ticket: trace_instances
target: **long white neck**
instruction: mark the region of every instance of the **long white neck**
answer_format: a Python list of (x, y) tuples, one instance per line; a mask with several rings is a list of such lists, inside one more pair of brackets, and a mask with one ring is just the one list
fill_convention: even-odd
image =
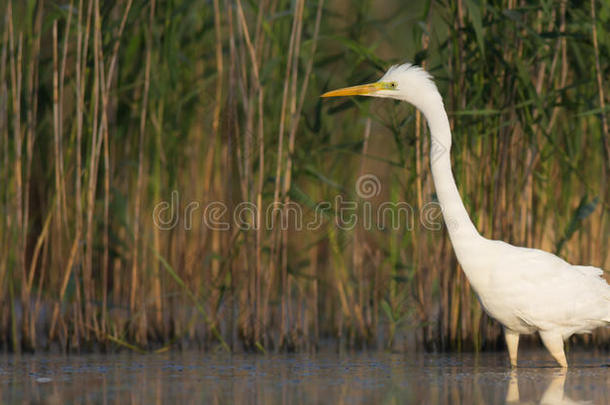
[(457, 257), (468, 277), (472, 283), (473, 272), (477, 272), (476, 258), (480, 256), (480, 247), (486, 240), (480, 235), (471, 220), (466, 210), (459, 193), (452, 172), (450, 154), (452, 139), (449, 121), (439, 92), (435, 92), (426, 97), (420, 109), (426, 118), (430, 129), (431, 139), (431, 148), (430, 152), (431, 168), (436, 191), (448, 232)]

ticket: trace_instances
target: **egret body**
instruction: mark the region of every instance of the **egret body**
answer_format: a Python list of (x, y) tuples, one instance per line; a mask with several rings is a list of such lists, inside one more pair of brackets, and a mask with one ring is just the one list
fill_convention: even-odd
[(516, 367), (519, 335), (538, 332), (546, 348), (562, 367), (567, 367), (563, 341), (574, 333), (586, 333), (596, 328), (610, 325), (610, 287), (602, 276), (603, 271), (596, 267), (572, 265), (552, 254), (541, 250), (513, 246), (502, 241), (487, 239), (480, 235), (470, 218), (461, 199), (451, 170), (450, 151), (452, 139), (449, 122), (442, 98), (430, 75), (420, 67), (409, 64), (392, 66), (378, 82), (327, 92), (322, 97), (357, 95), (390, 98), (406, 101), (415, 106), (427, 119), (431, 137), (431, 168), (436, 191), (451, 242), (458, 260), (485, 311), (503, 325), (511, 366)]

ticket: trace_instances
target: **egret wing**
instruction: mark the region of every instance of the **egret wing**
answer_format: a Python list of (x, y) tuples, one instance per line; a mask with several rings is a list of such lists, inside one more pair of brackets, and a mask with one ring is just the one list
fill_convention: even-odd
[(513, 314), (526, 324), (541, 330), (561, 329), (567, 334), (587, 331), (602, 325), (610, 319), (610, 287), (602, 277), (603, 270), (589, 266), (574, 266), (554, 255), (537, 249), (519, 248), (504, 244), (512, 248), (510, 254), (502, 256), (510, 258), (499, 263), (492, 273), (495, 280), (497, 294), (506, 297), (506, 308), (512, 308)]

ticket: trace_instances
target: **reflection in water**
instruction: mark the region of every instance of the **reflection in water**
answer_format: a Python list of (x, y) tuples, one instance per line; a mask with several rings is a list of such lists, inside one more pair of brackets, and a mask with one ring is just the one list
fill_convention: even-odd
[(215, 356), (197, 353), (176, 353), (161, 355), (112, 355), (0, 357), (0, 403), (43, 403), (54, 404), (73, 403), (134, 404), (177, 403), (181, 405), (237, 403), (244, 404), (363, 404), (376, 403), (453, 404), (539, 404), (607, 404), (610, 397), (610, 372), (608, 355), (574, 354), (569, 359), (572, 366), (567, 372), (561, 372), (547, 355), (533, 356), (515, 371), (509, 371), (504, 353), (449, 355), (420, 354), (412, 355), (374, 353), (364, 354), (271, 355)]
[(541, 400), (541, 404), (568, 405), (585, 404), (589, 401), (574, 401), (569, 398), (565, 395), (564, 388), (567, 373), (562, 370), (559, 375), (555, 376), (549, 385), (544, 394)]
[[(593, 401), (581, 400), (573, 400), (568, 397), (565, 392), (565, 383), (568, 372), (564, 370), (560, 370), (552, 377), (551, 381), (540, 399), (539, 404), (544, 405), (580, 405), (591, 404)], [(509, 385), (506, 400), (506, 404), (521, 404), (538, 403), (531, 400), (521, 400), (519, 391), (517, 371), (511, 371)], [(610, 399), (606, 397), (605, 401), (609, 401)]]

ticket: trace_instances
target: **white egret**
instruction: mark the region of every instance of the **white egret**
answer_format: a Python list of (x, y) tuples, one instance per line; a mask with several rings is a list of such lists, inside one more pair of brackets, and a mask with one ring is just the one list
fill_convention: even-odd
[(610, 287), (602, 277), (603, 271), (596, 267), (572, 265), (552, 254), (541, 250), (513, 246), (502, 241), (486, 239), (480, 235), (471, 220), (462, 201), (452, 173), (450, 155), (452, 138), (449, 121), (439, 92), (430, 75), (420, 67), (408, 63), (391, 67), (378, 82), (326, 92), (322, 97), (358, 95), (398, 99), (408, 102), (420, 110), (427, 120), (431, 137), (431, 167), (435, 188), (455, 254), (482, 306), (487, 313), (503, 325), (511, 366), (516, 367), (519, 335), (538, 332), (548, 351), (562, 367), (567, 367), (563, 341), (574, 333), (586, 333), (596, 328), (610, 325)]

